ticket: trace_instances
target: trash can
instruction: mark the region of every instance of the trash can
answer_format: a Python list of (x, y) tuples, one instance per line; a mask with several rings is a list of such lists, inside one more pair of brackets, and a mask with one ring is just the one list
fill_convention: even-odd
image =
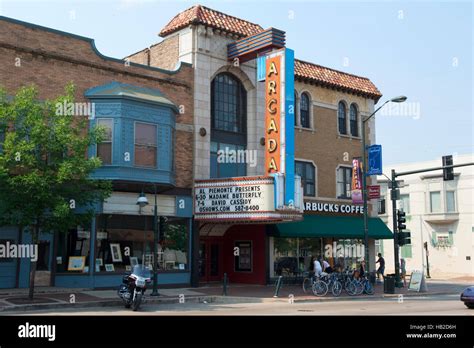
[(385, 276), (384, 277), (384, 293), (389, 294), (394, 294), (395, 292), (395, 274), (389, 274)]
[(377, 272), (373, 271), (369, 273), (369, 280), (372, 285), (375, 285), (376, 281), (376, 273)]

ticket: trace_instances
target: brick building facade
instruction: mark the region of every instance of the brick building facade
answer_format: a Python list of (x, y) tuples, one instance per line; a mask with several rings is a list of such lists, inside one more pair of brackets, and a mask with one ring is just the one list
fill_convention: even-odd
[[(81, 234), (81, 243), (89, 238), (88, 269), (83, 275), (71, 274), (55, 260), (49, 261), (49, 272), (58, 274), (51, 278), (56, 285), (102, 287), (110, 286), (119, 279), (111, 276), (119, 272), (105, 272), (97, 263), (115, 264), (117, 269), (132, 263), (131, 259), (112, 261), (104, 249), (112, 243), (137, 249), (136, 258), (148, 261), (149, 247), (135, 245), (151, 241), (150, 205), (142, 210), (135, 205), (137, 195), (145, 190), (150, 203), (154, 200), (150, 183), (160, 186), (158, 213), (186, 237), (187, 245), (172, 249), (160, 240), (158, 256), (160, 263), (159, 285), (196, 285), (200, 282), (219, 281), (226, 272), (231, 282), (266, 284), (276, 275), (298, 275), (307, 270), (313, 257), (324, 257), (335, 267), (340, 255), (324, 256), (324, 248), (333, 243), (360, 244), (363, 232), (360, 206), (353, 205), (349, 196), (347, 171), (352, 167), (352, 159), (361, 156), (361, 135), (362, 119), (371, 113), (381, 94), (369, 79), (294, 59), (294, 158), (297, 177), (302, 179), (303, 186), (298, 188), (304, 195), (304, 219), (298, 222), (282, 219), (271, 221), (202, 221), (191, 211), (196, 204), (193, 189), (197, 182), (235, 179), (260, 181), (269, 180), (264, 166), (267, 146), (265, 139), (265, 83), (258, 79), (258, 66), (255, 58), (236, 64), (228, 59), (228, 45), (263, 32), (262, 26), (201, 6), (197, 5), (176, 15), (160, 32), (162, 41), (120, 60), (106, 57), (96, 51), (93, 40), (4, 18), (0, 20), (1, 83), (12, 95), (22, 84), (35, 83), (39, 88), (41, 98), (48, 98), (61, 93), (64, 85), (71, 80), (75, 83), (77, 101), (94, 101), (102, 108), (97, 118), (110, 125), (117, 151), (132, 141), (137, 122), (146, 123), (155, 116), (157, 143), (164, 148), (158, 151), (157, 171), (150, 172), (123, 162), (117, 153), (111, 154), (112, 162), (98, 171), (98, 177), (114, 179), (115, 190), (93, 222), (88, 235), (76, 230), (75, 242)], [(218, 160), (219, 151), (230, 148), (254, 154), (257, 162), (229, 163)], [(375, 208), (369, 203), (370, 220), (376, 225), (370, 240), (370, 262), (374, 263), (374, 239), (387, 238), (386, 228), (379, 231)], [(48, 239), (53, 246), (50, 257), (82, 256), (83, 251), (71, 250), (67, 256), (57, 251), (72, 242)], [(367, 125), (368, 143), (375, 143), (375, 126), (373, 118)], [(346, 266), (353, 267), (361, 257), (342, 257)], [(14, 228), (3, 227), (4, 238), (14, 238)], [(144, 230), (146, 238), (134, 241), (132, 236)], [(99, 238), (115, 233), (115, 237), (104, 244)], [(15, 286), (26, 286), (27, 280), (18, 277)], [(27, 266), (13, 263), (9, 266), (18, 271)], [(138, 93), (145, 96), (142, 104), (134, 98)], [(14, 285), (11, 279), (5, 279), (3, 284)], [(135, 115), (133, 123), (127, 113)], [(19, 58), (22, 65), (15, 66)]]

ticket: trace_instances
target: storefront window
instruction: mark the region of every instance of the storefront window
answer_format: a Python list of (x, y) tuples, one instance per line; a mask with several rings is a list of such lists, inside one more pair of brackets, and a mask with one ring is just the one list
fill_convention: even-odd
[(79, 227), (74, 230), (70, 230), (66, 233), (61, 233), (58, 235), (58, 239), (56, 259), (56, 272), (60, 273), (64, 272), (87, 273), (89, 270), (90, 240), (90, 226), (85, 227)]
[[(116, 272), (123, 273), (132, 269), (134, 264), (143, 264), (153, 269), (153, 242), (154, 238), (153, 223), (153, 216), (119, 215), (102, 214), (97, 217), (97, 228), (94, 258), (95, 258), (95, 272)], [(177, 271), (188, 270), (188, 244), (189, 238), (188, 219), (169, 217), (160, 217), (158, 223), (160, 227), (160, 238), (157, 251), (158, 255), (158, 271)], [(72, 230), (65, 234), (59, 236), (57, 260), (57, 272), (80, 272), (87, 273), (89, 269), (90, 241), (90, 231), (80, 230)], [(71, 263), (75, 267), (69, 267)]]
[[(110, 215), (99, 215), (98, 222), (96, 264), (95, 272), (122, 272), (130, 270), (136, 264), (143, 264), (152, 269), (154, 264), (153, 255), (153, 244), (154, 236), (152, 216)], [(158, 270), (186, 270), (188, 266), (188, 227), (187, 220), (168, 217), (160, 217), (158, 222), (160, 230), (160, 240), (158, 244)]]
[(357, 239), (310, 238), (286, 238), (274, 237), (274, 248), (272, 256), (274, 269), (272, 276), (290, 276), (299, 275), (303, 272), (313, 270), (313, 260), (323, 258), (335, 269), (343, 270), (347, 268), (352, 269), (359, 268), (361, 259), (365, 256), (362, 241)]

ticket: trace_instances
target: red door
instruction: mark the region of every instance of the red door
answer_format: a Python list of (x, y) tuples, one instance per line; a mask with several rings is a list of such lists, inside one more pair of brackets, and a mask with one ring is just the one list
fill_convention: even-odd
[(199, 266), (200, 282), (206, 282), (219, 281), (222, 279), (224, 271), (223, 270), (223, 242), (221, 238), (211, 238), (209, 239), (201, 239), (200, 243), (199, 254)]

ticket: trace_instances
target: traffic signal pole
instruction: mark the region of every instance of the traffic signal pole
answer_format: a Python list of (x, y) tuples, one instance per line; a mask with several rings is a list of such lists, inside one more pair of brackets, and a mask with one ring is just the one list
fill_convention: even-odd
[(397, 205), (397, 201), (399, 194), (397, 194), (398, 190), (396, 179), (396, 173), (394, 169), (392, 169), (391, 178), (392, 191), (391, 192), (392, 207), (393, 225), (394, 249), (395, 276), (395, 283), (396, 287), (402, 287), (402, 283), (400, 277), (399, 249), (398, 236)]

